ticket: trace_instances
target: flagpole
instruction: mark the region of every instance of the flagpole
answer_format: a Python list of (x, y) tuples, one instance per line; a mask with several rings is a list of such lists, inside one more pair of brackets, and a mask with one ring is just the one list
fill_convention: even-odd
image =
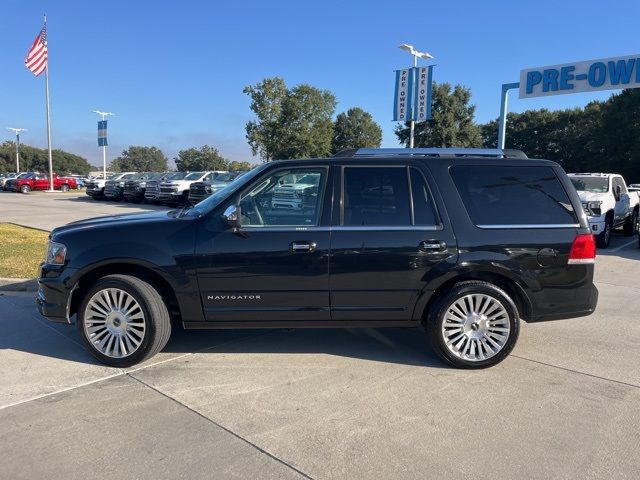
[[(52, 160), (51, 134), (50, 113), (49, 90), (49, 79), (48, 72), (49, 58), (47, 58), (45, 72), (45, 89), (46, 105), (47, 127), (48, 156), (49, 165), (49, 169), (50, 191), (54, 191), (53, 171)], [(46, 30), (47, 17), (45, 13), (44, 16), (44, 22)], [(47, 51), (48, 49), (48, 31), (47, 33)]]

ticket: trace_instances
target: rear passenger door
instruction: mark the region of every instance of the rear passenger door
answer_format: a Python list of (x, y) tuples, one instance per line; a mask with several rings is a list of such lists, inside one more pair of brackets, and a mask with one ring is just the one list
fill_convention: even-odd
[(416, 165), (392, 163), (369, 165), (342, 165), (338, 167), (340, 179), (340, 203), (333, 216), (331, 247), (330, 278), (331, 312), (332, 320), (364, 322), (412, 321), (414, 307), (423, 287), (435, 270), (446, 269), (446, 265), (456, 260), (457, 249), (454, 235), (444, 216), (434, 207), (433, 186), (428, 173)]

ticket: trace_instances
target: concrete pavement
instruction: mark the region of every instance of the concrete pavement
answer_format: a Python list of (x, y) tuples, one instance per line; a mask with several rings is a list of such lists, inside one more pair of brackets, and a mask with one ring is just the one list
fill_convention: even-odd
[(499, 366), (479, 372), (449, 369), (430, 352), (421, 331), (408, 329), (298, 330), (176, 332), (162, 353), (136, 369), (122, 370), (97, 365), (83, 349), (74, 327), (49, 324), (38, 316), (30, 293), (4, 293), (0, 298), (0, 462), (3, 478), (325, 478), (337, 479), (402, 478), (636, 478), (640, 467), (640, 411), (639, 294), (640, 250), (633, 244), (616, 252), (600, 254), (596, 271), (601, 302), (595, 315), (579, 319), (524, 325), (515, 352)]

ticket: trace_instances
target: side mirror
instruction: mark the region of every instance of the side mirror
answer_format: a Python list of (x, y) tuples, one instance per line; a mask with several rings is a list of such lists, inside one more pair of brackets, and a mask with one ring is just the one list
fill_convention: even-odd
[(229, 226), (235, 228), (240, 228), (241, 209), (239, 205), (230, 205), (226, 209), (222, 215), (222, 220)]

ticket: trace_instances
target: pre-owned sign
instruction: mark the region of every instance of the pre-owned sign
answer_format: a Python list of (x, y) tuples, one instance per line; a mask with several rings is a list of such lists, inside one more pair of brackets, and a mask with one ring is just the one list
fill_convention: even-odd
[(592, 91), (632, 88), (640, 88), (640, 55), (627, 56), (586, 61), (527, 69), (520, 72), (519, 98), (527, 98)]

